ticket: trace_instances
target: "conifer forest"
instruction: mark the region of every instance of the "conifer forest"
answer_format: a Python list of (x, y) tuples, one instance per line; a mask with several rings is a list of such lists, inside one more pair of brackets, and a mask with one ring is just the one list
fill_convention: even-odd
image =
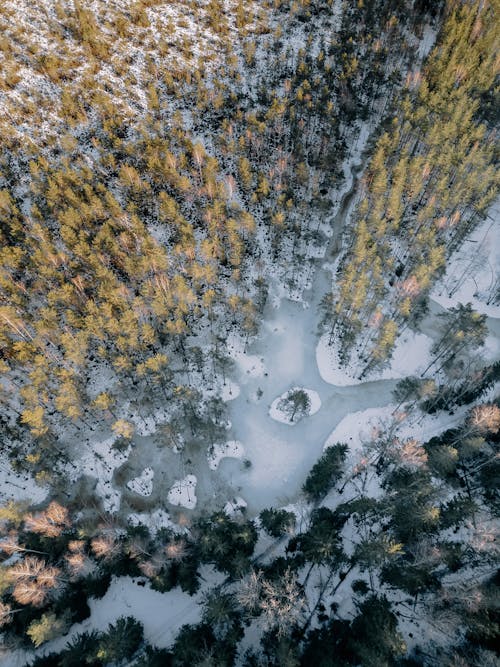
[(0, 663), (4, 667), (497, 667), (500, 663), (500, 270), (499, 124), (500, 112), (500, 0), (2, 0), (0, 12)]

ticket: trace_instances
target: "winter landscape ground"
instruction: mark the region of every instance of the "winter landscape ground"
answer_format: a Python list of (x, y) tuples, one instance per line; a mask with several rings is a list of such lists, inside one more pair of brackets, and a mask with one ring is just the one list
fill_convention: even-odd
[(205, 0), (21, 1), (0, 6), (0, 425), (0, 664), (5, 666), (330, 667), (492, 667), (499, 662), (498, 550), (500, 406), (500, 200), (498, 196), (498, 0)]

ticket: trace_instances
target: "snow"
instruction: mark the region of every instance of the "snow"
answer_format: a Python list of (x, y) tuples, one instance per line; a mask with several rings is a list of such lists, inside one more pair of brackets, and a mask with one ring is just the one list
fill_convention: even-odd
[(35, 480), (28, 474), (16, 472), (12, 467), (9, 461), (5, 456), (0, 459), (0, 501), (2, 504), (10, 501), (20, 501), (27, 500), (32, 504), (36, 504), (42, 502), (46, 497), (49, 491), (48, 488), (37, 484)]
[(70, 464), (66, 467), (69, 480), (74, 483), (84, 473), (97, 479), (97, 484), (95, 490), (96, 494), (102, 498), (105, 511), (112, 513), (117, 512), (120, 506), (121, 492), (112, 485), (114, 470), (124, 464), (128, 459), (131, 449), (130, 445), (122, 451), (112, 447), (117, 439), (116, 434), (106, 439), (92, 444), (90, 451), (80, 459), (76, 461), (76, 465)]
[(164, 407), (158, 408), (153, 415), (144, 417), (130, 407), (130, 402), (125, 402), (118, 413), (119, 417), (132, 422), (138, 435), (142, 436), (146, 436), (155, 434), (159, 425), (168, 422), (169, 413)]
[(453, 414), (446, 413), (426, 414), (421, 414), (417, 413), (408, 419), (404, 420), (398, 425), (397, 434), (399, 438), (408, 438), (417, 437), (420, 442), (424, 443), (437, 436), (449, 429), (457, 427), (463, 422), (470, 407), (466, 405), (457, 408)]
[[(412, 331), (408, 329), (403, 335), (398, 338), (388, 367), (369, 374), (366, 379), (401, 379), (408, 376), (420, 374), (431, 361), (431, 349), (434, 341), (425, 334)], [(359, 384), (363, 382), (358, 378), (362, 371), (362, 366), (355, 368), (351, 365), (340, 367), (336, 345), (329, 345), (329, 334), (327, 333), (321, 336), (316, 349), (316, 361), (320, 375), (324, 381), (337, 386), (347, 386)]]
[(216, 443), (210, 447), (207, 456), (210, 470), (217, 470), (217, 469), (222, 458), (229, 457), (240, 459), (243, 458), (244, 452), (244, 446), (240, 441), (232, 440), (221, 444), (220, 443)]
[(398, 338), (391, 358), (389, 367), (381, 372), (378, 376), (384, 379), (399, 379), (413, 375), (419, 375), (428, 366), (431, 361), (431, 349), (433, 344), (433, 340), (425, 334), (408, 330)]
[(418, 410), (408, 414), (394, 404), (390, 404), (381, 408), (371, 408), (349, 414), (334, 428), (323, 445), (325, 449), (339, 442), (346, 442), (352, 451), (356, 451), (375, 437), (382, 430), (391, 429), (394, 435), (400, 438), (412, 438), (417, 437), (420, 442), (424, 443), (442, 432), (463, 422), (469, 406), (463, 406), (455, 411), (453, 415), (447, 413), (423, 414)]
[(226, 380), (226, 381), (222, 388), (221, 393), (221, 399), (225, 402), (227, 402), (235, 399), (239, 396), (240, 392), (240, 388), (238, 384), (230, 380)]
[[(199, 623), (201, 612), (202, 590), (195, 596), (190, 596), (177, 588), (165, 593), (154, 591), (145, 578), (134, 578), (127, 576), (113, 577), (109, 589), (101, 599), (88, 598), (91, 615), (81, 623), (72, 626), (69, 633), (46, 644), (39, 650), (28, 653), (24, 651), (11, 652), (6, 662), (2, 662), (2, 667), (20, 667), (27, 664), (35, 655), (44, 655), (62, 650), (70, 639), (78, 634), (94, 630), (105, 631), (110, 623), (114, 623), (120, 616), (132, 616), (143, 624), (145, 640), (156, 647), (165, 648), (171, 646), (182, 625)], [(219, 583), (223, 576), (218, 573), (214, 573), (212, 569), (204, 568), (204, 578), (208, 581), (206, 587)]]
[[(294, 425), (305, 416), (310, 416), (318, 412), (321, 406), (321, 400), (318, 393), (316, 391), (297, 386), (295, 386), (274, 400), (270, 407), (269, 414), (271, 418), (279, 422), (290, 425)], [(295, 391), (302, 391), (309, 397), (309, 407), (306, 414), (304, 415), (298, 413), (292, 418), (293, 412), (287, 411), (280, 407), (280, 403), (287, 400), (287, 397)]]
[[(241, 386), (241, 394), (229, 404), (233, 438), (244, 443), (244, 456), (252, 465), (244, 467), (240, 460), (228, 459), (218, 469), (219, 478), (247, 502), (249, 516), (253, 516), (266, 507), (279, 507), (297, 502), (306, 476), (321, 454), (325, 440), (335, 425), (350, 412), (390, 404), (396, 382), (392, 380), (370, 381), (353, 386), (338, 387), (324, 382), (318, 371), (315, 356), (317, 338), (316, 329), (318, 303), (328, 287), (330, 277), (318, 267), (310, 297), (310, 304), (281, 299), (277, 308), (268, 302), (259, 334), (248, 347), (248, 353), (262, 360), (267, 372), (262, 377), (248, 377), (243, 369), (236, 369), (234, 380)], [(273, 420), (269, 413), (269, 406), (288, 389), (293, 387), (305, 388), (316, 393), (322, 409), (297, 422), (291, 429), (289, 422)]]
[(496, 336), (492, 335), (488, 335), (485, 339), (483, 346), (480, 348), (479, 352), (482, 359), (487, 362), (494, 362), (500, 358), (500, 339)]
[(383, 424), (393, 421), (392, 415), (395, 409), (395, 405), (390, 405), (383, 408), (370, 408), (365, 410), (354, 412), (346, 416), (341, 421), (330, 434), (324, 444), (324, 450), (338, 443), (347, 443), (352, 451), (360, 449), (364, 443), (369, 441), (373, 436), (374, 432)]
[(252, 378), (264, 376), (265, 367), (262, 359), (255, 355), (248, 354), (245, 349), (245, 343), (241, 337), (234, 333), (231, 333), (227, 339), (227, 351), (230, 357), (235, 360), (240, 370), (242, 377), (248, 376)]
[(467, 237), (462, 245), (451, 257), (447, 265), (446, 272), (442, 280), (438, 282), (431, 294), (431, 298), (445, 308), (455, 307), (458, 303), (471, 303), (473, 308), (477, 311), (493, 318), (500, 318), (499, 286), (500, 264), (500, 198), (491, 208), (485, 221), (480, 225)]
[(127, 488), (136, 493), (144, 497), (150, 496), (153, 490), (153, 484), (154, 470), (150, 467), (148, 467), (143, 470), (141, 474), (127, 483)]
[(197, 499), (195, 493), (197, 482), (197, 476), (189, 474), (181, 480), (176, 480), (168, 493), (167, 499), (170, 504), (177, 506), (182, 506), (188, 509), (193, 509), (196, 507)]
[(324, 333), (320, 338), (316, 348), (316, 361), (321, 378), (326, 382), (338, 386), (347, 386), (359, 384), (362, 381), (350, 374), (349, 370), (341, 366), (338, 357), (337, 351), (335, 346), (329, 344), (330, 337), (328, 333)]
[(146, 640), (156, 646), (165, 647), (171, 644), (182, 625), (189, 623), (196, 623), (199, 619), (201, 610), (196, 600), (177, 588), (165, 594), (152, 590), (147, 582), (144, 586), (138, 585), (143, 581), (127, 577), (113, 578), (111, 585), (106, 594), (101, 600), (90, 600), (91, 616), (87, 622), (88, 626), (102, 630), (111, 622), (120, 616), (129, 614), (133, 616), (144, 625)]
[(128, 522), (133, 526), (143, 525), (148, 527), (152, 534), (155, 535), (162, 528), (168, 528), (174, 530), (178, 528), (171, 520), (169, 513), (160, 508), (151, 513), (130, 513), (128, 516)]
[(224, 382), (215, 382), (213, 387), (208, 388), (202, 386), (203, 394), (206, 398), (219, 397), (225, 402), (231, 401), (237, 398), (240, 393), (240, 386), (235, 382), (226, 378)]
[(234, 498), (226, 503), (223, 511), (229, 516), (233, 516), (241, 513), (246, 509), (247, 505), (246, 501), (242, 498), (238, 496), (238, 497)]
[(422, 60), (428, 55), (432, 48), (435, 42), (437, 36), (437, 32), (435, 28), (429, 25), (425, 25), (422, 38), (419, 45), (418, 52), (418, 58)]

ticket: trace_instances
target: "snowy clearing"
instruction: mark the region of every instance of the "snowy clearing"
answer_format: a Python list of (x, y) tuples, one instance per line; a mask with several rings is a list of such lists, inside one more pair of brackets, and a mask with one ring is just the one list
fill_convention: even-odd
[(34, 504), (42, 502), (46, 497), (49, 491), (48, 487), (38, 485), (30, 475), (20, 473), (15, 471), (12, 467), (9, 461), (3, 457), (0, 461), (0, 499), (2, 503), (9, 501), (21, 501), (25, 500)]
[(431, 294), (431, 298), (446, 308), (454, 307), (459, 303), (471, 303), (473, 308), (477, 311), (493, 318), (500, 318), (499, 288), (500, 262), (500, 199), (491, 208), (487, 217), (465, 240), (458, 250), (451, 256), (444, 277), (435, 287)]
[(132, 513), (128, 515), (128, 522), (133, 526), (142, 525), (148, 527), (153, 536), (162, 528), (167, 528), (173, 530), (178, 529), (178, 526), (171, 521), (170, 516), (166, 511), (160, 508), (151, 513)]
[(338, 443), (347, 443), (352, 451), (357, 450), (366, 442), (372, 439), (378, 429), (383, 425), (387, 425), (394, 421), (393, 414), (395, 407), (394, 405), (390, 405), (383, 408), (371, 408), (349, 414), (338, 424), (328, 437), (324, 445), (324, 450)]
[(243, 380), (246, 375), (252, 378), (264, 376), (265, 371), (265, 366), (262, 359), (254, 355), (248, 354), (245, 349), (245, 344), (241, 336), (237, 336), (236, 334), (230, 334), (227, 340), (227, 351), (230, 357), (235, 360), (240, 370)]

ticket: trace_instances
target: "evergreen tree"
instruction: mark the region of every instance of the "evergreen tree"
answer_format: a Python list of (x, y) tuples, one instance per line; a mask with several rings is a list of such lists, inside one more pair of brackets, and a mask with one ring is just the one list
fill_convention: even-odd
[(101, 636), (98, 642), (97, 651), (97, 657), (104, 663), (114, 663), (123, 664), (131, 659), (134, 653), (137, 651), (143, 640), (143, 628), (141, 623), (137, 621), (132, 617), (119, 617), (115, 624), (110, 624), (106, 633)]
[(348, 445), (339, 443), (329, 447), (312, 468), (303, 486), (304, 491), (309, 500), (317, 501), (323, 498), (340, 479), (343, 473), (343, 467), (348, 449)]

